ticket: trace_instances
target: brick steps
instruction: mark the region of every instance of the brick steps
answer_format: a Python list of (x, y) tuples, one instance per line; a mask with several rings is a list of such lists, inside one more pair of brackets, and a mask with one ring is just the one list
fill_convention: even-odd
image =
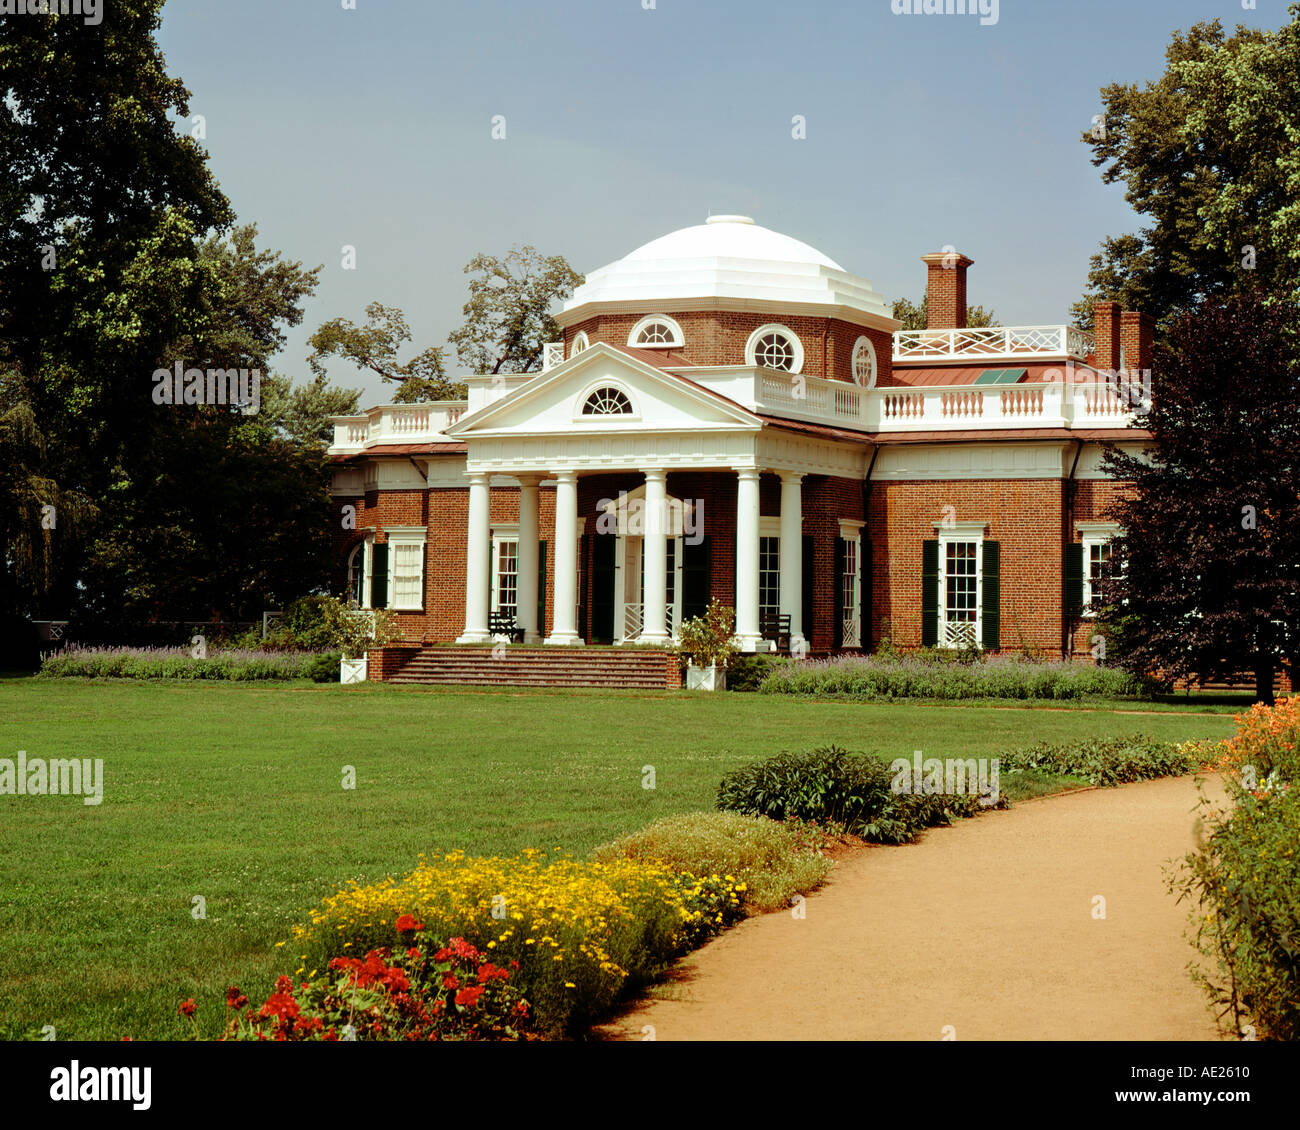
[(636, 689), (662, 689), (680, 686), (676, 654), (630, 650), (573, 648), (510, 648), (497, 658), (489, 648), (449, 647), (428, 647), (416, 652), (387, 680), (396, 684), (432, 684), (543, 687), (606, 687)]

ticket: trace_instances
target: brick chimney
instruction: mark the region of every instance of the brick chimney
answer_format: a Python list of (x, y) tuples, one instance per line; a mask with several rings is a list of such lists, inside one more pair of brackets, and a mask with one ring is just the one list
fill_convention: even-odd
[(966, 327), (967, 307), (967, 292), (966, 273), (973, 260), (957, 252), (941, 252), (921, 256), (928, 268), (927, 294), (928, 304), (928, 329), (961, 329)]
[(1135, 311), (1123, 311), (1120, 317), (1120, 339), (1125, 370), (1139, 374), (1152, 368), (1154, 332), (1154, 320), (1150, 315)]
[(1095, 367), (1102, 372), (1114, 371), (1120, 368), (1121, 329), (1119, 303), (1111, 301), (1095, 303), (1093, 307), (1095, 327)]

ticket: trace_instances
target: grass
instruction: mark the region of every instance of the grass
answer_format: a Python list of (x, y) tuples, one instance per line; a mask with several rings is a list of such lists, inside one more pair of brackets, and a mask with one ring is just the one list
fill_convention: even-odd
[[(1142, 733), (1170, 740), (1226, 737), (1232, 726), (1226, 715), (1165, 711), (1136, 716), (1101, 707), (1064, 709), (947, 705), (828, 703), (773, 696), (597, 691), (469, 693), (466, 688), (160, 683), (0, 678), (0, 756), (104, 758), (105, 802), (96, 808), (69, 797), (0, 797), (0, 1039), (27, 1036), (50, 1024), (60, 1039), (181, 1038), (187, 1033), (176, 1004), (193, 995), (204, 1032), (216, 1033), (225, 986), (237, 982), (253, 997), (293, 964), (278, 943), (312, 905), (350, 879), (369, 881), (411, 869), (420, 852), (514, 853), (526, 847), (558, 848), (580, 855), (662, 817), (711, 808), (720, 776), (739, 765), (785, 750), (832, 743), (885, 756), (990, 756), (1036, 742)], [(345, 765), (356, 767), (356, 789), (341, 788)], [(191, 915), (196, 895), (206, 900), (206, 919)], [(654, 766), (655, 789), (642, 788), (645, 766)]]

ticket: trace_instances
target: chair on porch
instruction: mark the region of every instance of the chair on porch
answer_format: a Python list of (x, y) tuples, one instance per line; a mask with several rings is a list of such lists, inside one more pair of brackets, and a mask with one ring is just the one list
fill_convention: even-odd
[(775, 643), (776, 651), (786, 651), (790, 650), (791, 634), (791, 619), (791, 614), (764, 613), (760, 616), (760, 632), (763, 639)]
[(501, 635), (513, 642), (522, 642), (524, 635), (524, 629), (517, 625), (515, 618), (509, 614), (492, 611), (489, 615), (489, 634), (494, 637)]

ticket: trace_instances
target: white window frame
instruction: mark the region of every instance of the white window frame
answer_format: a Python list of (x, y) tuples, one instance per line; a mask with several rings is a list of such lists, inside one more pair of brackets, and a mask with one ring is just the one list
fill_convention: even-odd
[[(844, 622), (853, 624), (853, 644), (844, 643), (843, 624), (841, 628), (842, 647), (863, 647), (862, 634), (861, 600), (862, 592), (862, 531), (866, 523), (854, 520), (841, 519), (839, 536), (846, 544), (853, 547), (854, 557), (852, 614)], [(844, 580), (850, 574), (846, 571), (835, 580), (836, 585), (842, 585)]]
[(1107, 545), (1121, 533), (1121, 527), (1114, 523), (1081, 523), (1076, 523), (1076, 530), (1081, 535), (1083, 562), (1083, 571), (1082, 606), (1081, 615), (1086, 618), (1094, 618), (1096, 614), (1092, 607), (1091, 549), (1095, 546)]
[(792, 367), (788, 370), (769, 370), (775, 372), (787, 372), (793, 375), (802, 374), (804, 363), (804, 351), (800, 338), (787, 325), (771, 323), (760, 327), (751, 334), (745, 346), (745, 359), (748, 366), (759, 367), (756, 352), (759, 341), (770, 333), (779, 333), (787, 339), (791, 346), (793, 353)]
[[(389, 549), (388, 608), (393, 611), (423, 611), (425, 598), (426, 561), (427, 553), (427, 529), (423, 527), (385, 527)], [(418, 571), (416, 577), (416, 598), (413, 603), (409, 599), (399, 604), (398, 589), (398, 547), (408, 548), (417, 547)]]
[[(589, 427), (595, 422), (606, 421), (628, 422), (641, 420), (641, 411), (638, 399), (626, 385), (619, 381), (603, 378), (591, 383), (583, 389), (574, 403), (573, 418), (575, 423), (581, 423)], [(631, 407), (631, 412), (627, 414), (584, 414), (583, 410), (591, 395), (605, 388), (614, 389), (626, 397)]]
[[(684, 343), (684, 336), (681, 326), (671, 317), (661, 314), (655, 314), (644, 317), (633, 327), (628, 336), (627, 343), (629, 347), (641, 349), (661, 349), (665, 350), (682, 347)], [(655, 324), (663, 324), (672, 334), (672, 340), (666, 342), (640, 343), (637, 339), (642, 331)]]
[[(863, 388), (871, 389), (876, 387), (879, 373), (878, 360), (874, 345), (868, 336), (862, 335), (856, 340), (851, 356), (851, 375), (854, 383)], [(870, 358), (871, 371), (869, 380), (865, 383), (859, 379), (858, 370), (858, 358), (864, 351)]]
[(934, 522), (934, 527), (938, 537), (938, 572), (939, 578), (937, 647), (955, 649), (961, 645), (947, 640), (947, 546), (956, 543), (976, 543), (975, 572), (976, 580), (974, 618), (976, 647), (983, 649), (984, 590), (983, 585), (984, 543), (988, 526), (987, 522), (956, 522), (950, 523)]
[(576, 356), (590, 347), (589, 339), (586, 331), (579, 331), (575, 336), (571, 342), (569, 355), (570, 359)]
[(518, 588), (520, 575), (519, 568), (520, 559), (519, 548), (519, 528), (517, 524), (492, 526), (491, 557), (491, 585), (490, 608), (493, 613), (501, 613), (501, 594), (500, 587), (501, 567), (501, 551), (503, 544), (513, 544), (515, 548), (516, 618), (518, 617)]

